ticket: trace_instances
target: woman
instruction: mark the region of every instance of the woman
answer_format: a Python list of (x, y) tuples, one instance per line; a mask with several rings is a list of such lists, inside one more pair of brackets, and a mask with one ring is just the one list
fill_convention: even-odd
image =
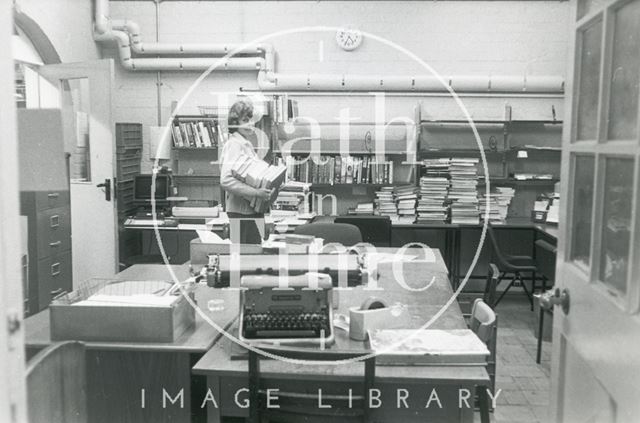
[[(265, 188), (255, 188), (245, 183), (233, 176), (232, 172), (235, 162), (246, 156), (260, 160), (248, 138), (253, 134), (254, 128), (251, 122), (253, 115), (253, 105), (246, 100), (240, 100), (233, 104), (228, 115), (229, 138), (222, 148), (221, 159), (221, 172), (220, 179), (222, 187), (225, 191), (226, 211), (230, 220), (232, 231), (239, 226), (240, 230), (239, 243), (260, 244), (262, 238), (258, 229), (258, 219), (263, 224), (264, 215), (255, 211), (250, 205), (251, 199), (258, 198), (269, 202), (273, 191)], [(237, 235), (232, 234), (232, 241), (238, 241)]]

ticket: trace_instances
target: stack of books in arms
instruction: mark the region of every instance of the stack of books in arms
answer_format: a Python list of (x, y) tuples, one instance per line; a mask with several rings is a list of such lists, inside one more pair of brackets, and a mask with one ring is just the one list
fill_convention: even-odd
[(303, 183), (292, 181), (288, 181), (282, 185), (274, 202), (271, 207), (271, 216), (275, 218), (281, 217), (296, 216), (309, 212), (309, 201), (308, 197), (311, 184)]
[(451, 176), (451, 184), (448, 197), (451, 201), (451, 224), (479, 224), (478, 196), (477, 190), (478, 178), (477, 165), (480, 159), (476, 158), (455, 158), (451, 158), (449, 171)]
[(489, 203), (489, 207), (487, 207), (487, 195), (483, 192), (480, 193), (479, 203), (480, 217), (482, 221), (488, 219), (491, 224), (501, 224), (505, 223), (508, 213), (508, 209), (515, 192), (514, 188), (506, 187), (495, 187), (495, 191), (490, 193), (488, 197)]
[[(279, 188), (285, 180), (286, 170), (286, 166), (272, 166), (261, 160), (250, 157), (246, 155), (242, 155), (234, 163), (232, 167), (232, 172), (233, 176), (251, 186), (255, 188), (266, 188), (268, 189)], [(269, 207), (272, 201), (265, 201), (259, 198), (255, 198), (249, 203), (257, 213), (264, 213)]]
[(392, 222), (397, 222), (398, 218), (398, 211), (394, 195), (394, 188), (390, 186), (383, 187), (378, 191), (374, 192), (376, 197), (374, 201), (374, 205), (376, 206), (376, 214), (383, 216), (388, 216)]
[(397, 187), (394, 190), (397, 203), (399, 217), (396, 223), (401, 224), (411, 224), (415, 222), (416, 218), (417, 187), (410, 185)]
[(284, 158), (279, 158), (279, 162), (286, 166), (288, 178), (292, 180), (315, 184), (384, 184), (393, 182), (393, 161), (377, 162), (373, 156), (356, 157), (352, 156), (331, 156), (321, 155), (314, 158), (307, 156), (288, 156)]
[(216, 122), (211, 120), (186, 121), (182, 122), (176, 120), (172, 126), (172, 138), (174, 147), (189, 147), (193, 148), (218, 147), (219, 139), (218, 134), (222, 132)]

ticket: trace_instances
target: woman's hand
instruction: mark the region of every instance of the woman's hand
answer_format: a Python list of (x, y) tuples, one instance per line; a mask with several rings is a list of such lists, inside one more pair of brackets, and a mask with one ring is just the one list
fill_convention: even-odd
[(270, 201), (272, 195), (274, 190), (272, 189), (262, 188), (258, 188), (256, 197), (265, 201)]

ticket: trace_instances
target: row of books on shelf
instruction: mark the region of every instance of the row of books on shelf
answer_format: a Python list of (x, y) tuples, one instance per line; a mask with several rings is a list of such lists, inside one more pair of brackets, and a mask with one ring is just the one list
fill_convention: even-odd
[(373, 156), (326, 156), (322, 155), (315, 161), (306, 157), (287, 156), (278, 158), (278, 163), (285, 166), (287, 170), (287, 179), (306, 183), (335, 185), (340, 184), (387, 184), (393, 182), (393, 161), (377, 162)]
[(274, 100), (274, 122), (279, 123), (284, 123), (294, 119), (299, 116), (298, 106), (298, 102), (295, 100), (290, 98), (286, 95), (281, 95)]
[(220, 140), (220, 136), (222, 132), (216, 121), (210, 120), (186, 121), (182, 121), (176, 120), (171, 127), (172, 131), (172, 139), (174, 147), (202, 148), (211, 147), (218, 147)]

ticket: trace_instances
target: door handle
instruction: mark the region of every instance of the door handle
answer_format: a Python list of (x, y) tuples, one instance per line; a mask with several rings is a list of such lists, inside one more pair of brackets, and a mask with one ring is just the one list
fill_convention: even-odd
[(563, 289), (562, 291), (558, 288), (556, 288), (554, 294), (550, 296), (542, 295), (540, 298), (540, 304), (541, 308), (549, 310), (554, 306), (560, 305), (565, 315), (568, 315), (570, 308), (570, 297), (568, 289)]
[(106, 179), (105, 178), (104, 183), (97, 184), (96, 187), (100, 188), (104, 188), (105, 196), (105, 200), (107, 201), (111, 201), (111, 181), (110, 179)]

